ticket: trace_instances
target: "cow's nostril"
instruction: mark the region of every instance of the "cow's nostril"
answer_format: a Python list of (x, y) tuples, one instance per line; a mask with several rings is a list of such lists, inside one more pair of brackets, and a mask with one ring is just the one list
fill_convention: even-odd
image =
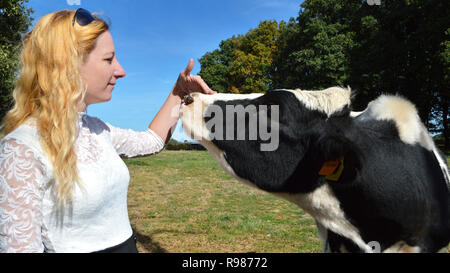
[(194, 100), (192, 96), (188, 94), (189, 95), (185, 95), (183, 99), (183, 100), (186, 105), (188, 105), (194, 102)]

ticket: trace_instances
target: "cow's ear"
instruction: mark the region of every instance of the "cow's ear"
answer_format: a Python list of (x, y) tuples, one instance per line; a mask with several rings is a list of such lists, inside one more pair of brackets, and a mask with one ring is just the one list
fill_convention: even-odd
[[(327, 134), (319, 137), (314, 145), (317, 152), (315, 159), (319, 166), (326, 167), (327, 164), (334, 162), (339, 166), (332, 174), (326, 176), (328, 181), (350, 182), (353, 181), (362, 167), (363, 161), (362, 155), (356, 145), (355, 145), (346, 137), (342, 135), (332, 134)], [(343, 168), (339, 168), (341, 164), (343, 165)], [(327, 178), (333, 177), (330, 179)]]

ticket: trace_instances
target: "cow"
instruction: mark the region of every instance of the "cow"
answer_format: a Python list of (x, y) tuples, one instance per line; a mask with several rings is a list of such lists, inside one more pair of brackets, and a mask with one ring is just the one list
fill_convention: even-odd
[(449, 172), (445, 157), (438, 149), (421, 121), (414, 105), (405, 98), (395, 95), (382, 95), (370, 102), (363, 112), (352, 112), (351, 102), (354, 94), (349, 88), (333, 87), (324, 90), (314, 91), (283, 89), (273, 90), (263, 94), (222, 94), (208, 95), (200, 93), (192, 93), (192, 99), (181, 107), (180, 115), (184, 132), (190, 137), (197, 140), (206, 148), (221, 167), (239, 181), (295, 203), (315, 219), (325, 252), (443, 252), (450, 241), (450, 191)]

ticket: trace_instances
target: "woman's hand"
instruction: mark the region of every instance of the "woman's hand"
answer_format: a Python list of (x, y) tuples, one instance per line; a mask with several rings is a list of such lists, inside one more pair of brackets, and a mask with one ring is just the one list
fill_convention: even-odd
[(178, 96), (183, 99), (184, 97), (192, 92), (201, 92), (207, 94), (213, 94), (218, 93), (209, 88), (209, 87), (203, 80), (200, 76), (196, 75), (191, 75), (190, 72), (192, 71), (194, 64), (194, 60), (190, 59), (187, 67), (180, 74), (173, 90), (173, 94)]
[(150, 129), (160, 136), (163, 142), (167, 143), (170, 138), (179, 118), (180, 104), (182, 102), (187, 103), (184, 99), (185, 96), (192, 92), (202, 92), (206, 94), (215, 94), (216, 92), (210, 89), (200, 76), (190, 74), (194, 65), (194, 60), (190, 59), (187, 67), (180, 74), (174, 88), (165, 102), (149, 126)]

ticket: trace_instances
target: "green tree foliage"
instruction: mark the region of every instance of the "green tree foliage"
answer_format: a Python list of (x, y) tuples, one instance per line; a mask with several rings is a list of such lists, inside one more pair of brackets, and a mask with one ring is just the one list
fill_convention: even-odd
[(18, 69), (21, 40), (23, 33), (26, 32), (31, 24), (32, 19), (30, 17), (32, 10), (26, 7), (25, 4), (29, 0), (0, 0), (0, 121), (12, 105), (12, 94), (17, 76)]
[[(450, 123), (450, 113), (449, 109), (450, 97), (450, 93), (449, 89), (450, 83), (450, 28), (448, 28), (445, 33), (445, 40), (441, 43), (440, 56), (439, 58), (442, 64), (443, 68), (443, 78), (442, 85), (441, 94), (438, 105), (440, 106), (437, 110), (433, 111), (434, 116), (435, 120), (438, 120), (438, 127), (436, 131), (440, 131), (444, 139), (444, 144), (447, 150), (450, 150), (450, 142), (449, 138), (450, 130), (449, 131)], [(443, 129), (439, 130), (439, 124), (442, 124), (442, 128)]]
[[(235, 49), (233, 53), (233, 60), (230, 65), (231, 92), (235, 93), (265, 93), (271, 84), (271, 69), (274, 57), (278, 50), (277, 43), (280, 36), (279, 26), (276, 21), (264, 21), (259, 24), (257, 28), (250, 30), (246, 35), (242, 36), (235, 40)], [(282, 29), (285, 23), (281, 23)]]
[(276, 80), (274, 86), (288, 88), (316, 89), (339, 85), (348, 85), (350, 60), (349, 52), (355, 45), (354, 39), (355, 33), (350, 26), (351, 19), (356, 5), (360, 2), (341, 0), (330, 1), (328, 0), (314, 0), (312, 1), (306, 1), (302, 4), (297, 23), (290, 21), (285, 31), (287, 36), (285, 43), (285, 47), (281, 47), (280, 53), (274, 63), (274, 77)]
[(199, 59), (201, 66), (200, 76), (209, 84), (211, 88), (219, 92), (245, 93), (266, 92), (271, 84), (271, 74), (273, 59), (278, 50), (278, 40), (280, 37), (280, 31), (284, 26), (283, 22), (279, 24), (275, 21), (264, 21), (259, 24), (257, 28), (251, 30), (246, 34), (235, 37), (225, 40), (220, 43), (219, 49), (207, 53)]
[(278, 24), (273, 21), (264, 21), (255, 29), (250, 30), (247, 34), (232, 38), (233, 45), (226, 53), (222, 48), (209, 54), (216, 54), (220, 60), (227, 56), (220, 73), (211, 73), (206, 62), (201, 68), (207, 83), (209, 78), (214, 78), (214, 83), (220, 83), (220, 92), (248, 93), (255, 92), (264, 92), (269, 88), (287, 88), (318, 89), (334, 86), (349, 86), (358, 93), (353, 104), (356, 110), (363, 110), (369, 101), (384, 93), (399, 94), (409, 99), (416, 105), (422, 119), (432, 132), (441, 133), (447, 148), (450, 148), (449, 134), (450, 62), (450, 6), (447, 1), (437, 0), (382, 0), (380, 5), (368, 5), (366, 1), (330, 0), (305, 0), (301, 5), (297, 18)]
[(208, 52), (199, 59), (201, 66), (201, 70), (199, 74), (209, 85), (212, 89), (218, 92), (224, 93), (230, 91), (230, 65), (233, 60), (233, 53), (235, 49), (235, 42), (238, 38), (233, 36), (232, 38), (225, 40), (221, 42), (219, 48), (211, 52)]
[(351, 64), (350, 84), (362, 94), (357, 99), (358, 107), (363, 108), (368, 101), (381, 93), (393, 93), (403, 95), (412, 101), (416, 105), (422, 119), (431, 131), (443, 133), (447, 149), (449, 148), (448, 130), (449, 84), (448, 77), (449, 73), (448, 64), (445, 59), (446, 44), (450, 38), (445, 34), (450, 26), (449, 5), (445, 1), (433, 0), (403, 0), (399, 1), (385, 0), (379, 7), (362, 5), (356, 14), (352, 28), (357, 31), (356, 40), (359, 44), (350, 52)]

